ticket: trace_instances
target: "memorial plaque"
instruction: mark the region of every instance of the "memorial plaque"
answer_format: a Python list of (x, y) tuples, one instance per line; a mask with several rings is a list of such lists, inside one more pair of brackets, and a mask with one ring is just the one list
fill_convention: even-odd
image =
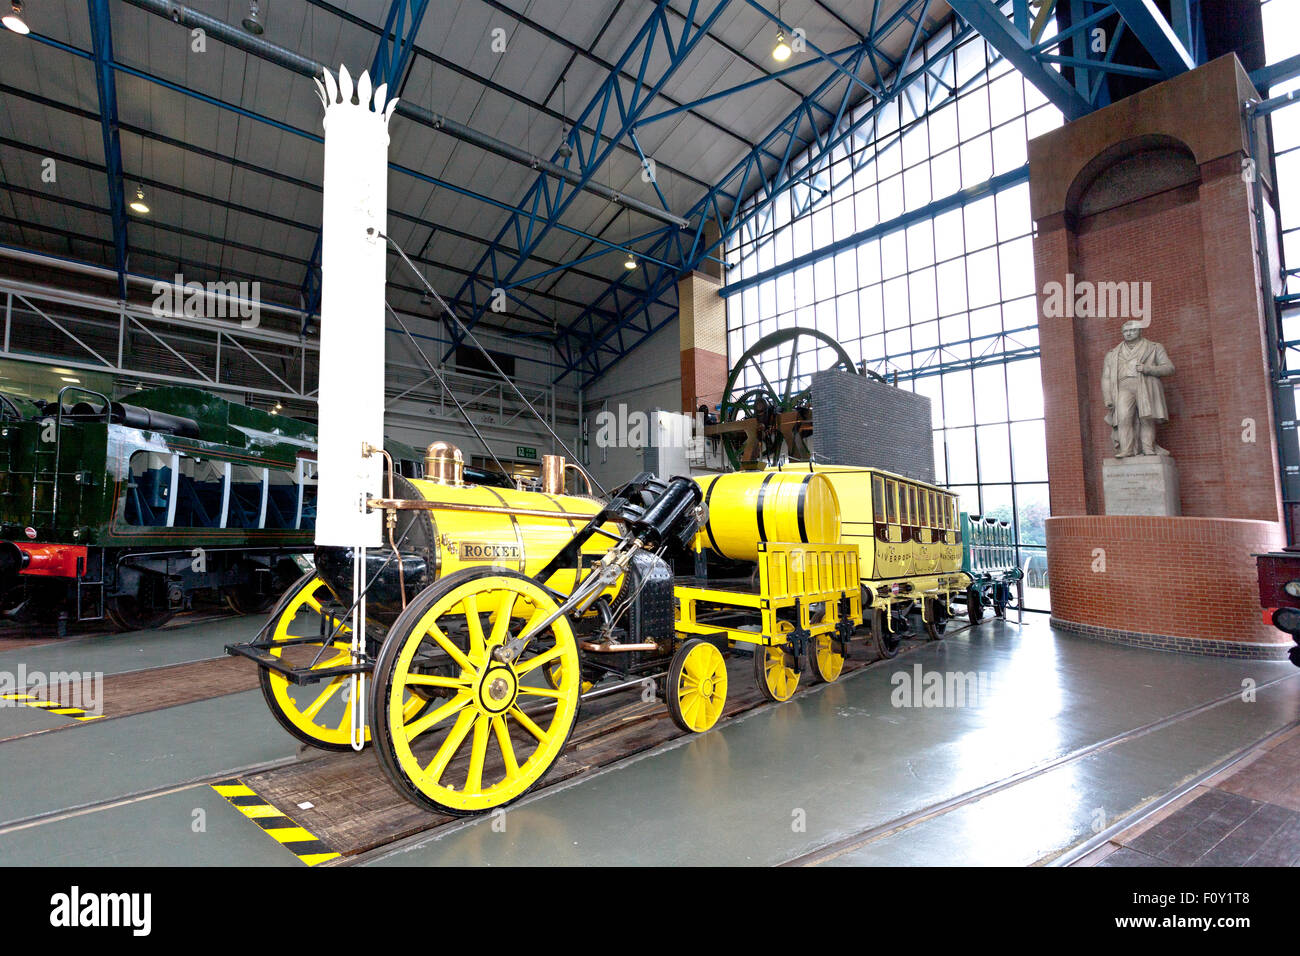
[(1103, 460), (1103, 480), (1106, 515), (1143, 515), (1180, 516), (1179, 488), (1177, 467), (1172, 457), (1165, 455), (1146, 455), (1119, 459), (1111, 458)]

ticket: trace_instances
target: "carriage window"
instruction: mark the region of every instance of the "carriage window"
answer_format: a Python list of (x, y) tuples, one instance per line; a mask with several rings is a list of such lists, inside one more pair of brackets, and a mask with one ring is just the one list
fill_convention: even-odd
[(917, 523), (922, 526), (928, 526), (930, 523), (930, 513), (929, 500), (927, 497), (927, 493), (924, 489), (920, 489), (918, 493), (918, 516)]
[(249, 467), (242, 465), (232, 465), (230, 470), (231, 482), (226, 524), (227, 528), (260, 528), (262, 518), (264, 477), (266, 469)]
[(264, 529), (291, 529), (295, 527), (298, 502), (298, 488), (295, 474), (287, 470), (277, 469), (268, 469), (268, 481), (266, 513)]
[(300, 495), (298, 518), (295, 526), (302, 530), (314, 530), (316, 515), (317, 483), (317, 461), (299, 458), (298, 463), (298, 480)]
[(133, 526), (162, 527), (168, 524), (173, 464), (173, 455), (142, 451), (133, 454), (130, 459), (130, 472), (126, 485), (125, 505), (123, 515), (125, 523)]
[(884, 479), (878, 476), (874, 476), (872, 481), (873, 491), (873, 514), (874, 520), (879, 521), (883, 518), (885, 511), (885, 500)]
[(950, 530), (956, 528), (955, 511), (954, 505), (956, 500), (949, 496), (946, 501), (946, 508), (947, 526)]
[(916, 526), (919, 522), (917, 506), (917, 489), (913, 486), (908, 485), (907, 488), (907, 523)]
[(174, 526), (180, 527), (207, 528), (220, 528), (225, 479), (224, 463), (182, 457), (180, 461)]
[(897, 495), (897, 483), (889, 480), (886, 484), (886, 508), (887, 522), (893, 524), (898, 522), (896, 493)]
[(933, 528), (938, 528), (941, 524), (941, 520), (937, 508), (937, 493), (931, 490), (926, 493), (929, 511), (929, 526)]

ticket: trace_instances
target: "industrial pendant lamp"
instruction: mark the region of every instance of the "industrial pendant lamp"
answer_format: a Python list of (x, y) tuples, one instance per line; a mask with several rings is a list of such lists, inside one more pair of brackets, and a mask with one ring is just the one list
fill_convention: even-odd
[(30, 29), (23, 18), (23, 3), (19, 0), (12, 0), (9, 13), (0, 18), (0, 22), (9, 30), (20, 35), (26, 35), (30, 33)]
[(242, 19), (241, 24), (244, 29), (249, 33), (256, 36), (261, 36), (264, 32), (264, 27), (261, 21), (258, 0), (250, 0), (249, 11), (247, 15)]
[(571, 133), (571, 128), (567, 122), (566, 88), (567, 78), (561, 78), (562, 105), (561, 114), (566, 119), (562, 125), (561, 138), (561, 143), (558, 149), (558, 154), (562, 159), (566, 159), (570, 158), (573, 152), (572, 147), (568, 141)]
[(630, 211), (628, 213), (628, 228), (627, 233), (628, 237), (627, 241), (629, 247), (627, 252), (627, 256), (623, 264), (625, 269), (630, 271), (637, 269), (637, 261), (635, 256), (631, 249), (631, 234)]
[[(772, 53), (773, 58), (778, 62), (784, 62), (788, 60), (792, 54), (792, 50), (786, 39), (783, 28), (778, 30), (776, 38), (776, 44)], [(779, 24), (782, 21), (781, 10), (781, 5), (778, 1), (778, 7), (777, 18)]]
[(142, 215), (146, 215), (150, 212), (150, 208), (145, 201), (142, 187), (138, 187), (137, 192), (136, 199), (129, 204), (129, 208), (133, 211)]

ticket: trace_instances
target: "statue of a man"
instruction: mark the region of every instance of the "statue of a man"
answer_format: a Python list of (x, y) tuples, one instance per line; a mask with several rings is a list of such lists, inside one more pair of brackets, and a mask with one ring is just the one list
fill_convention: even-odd
[(1105, 420), (1112, 426), (1112, 440), (1117, 458), (1145, 455), (1169, 455), (1168, 451), (1155, 443), (1156, 425), (1169, 419), (1161, 379), (1174, 373), (1174, 367), (1161, 344), (1142, 338), (1142, 324), (1134, 319), (1122, 325), (1123, 341), (1107, 353), (1103, 364), (1102, 393), (1108, 413)]

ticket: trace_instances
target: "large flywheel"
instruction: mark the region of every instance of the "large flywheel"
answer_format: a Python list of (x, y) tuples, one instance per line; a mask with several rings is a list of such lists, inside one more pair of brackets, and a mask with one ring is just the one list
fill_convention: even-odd
[(720, 435), (732, 468), (759, 467), (765, 462), (774, 463), (784, 456), (806, 460), (810, 455), (805, 440), (812, 430), (810, 397), (812, 373), (839, 368), (856, 374), (860, 371), (848, 353), (832, 336), (815, 329), (797, 327), (779, 330), (762, 337), (735, 362), (729, 374), (720, 410), (720, 422), (710, 430)]

